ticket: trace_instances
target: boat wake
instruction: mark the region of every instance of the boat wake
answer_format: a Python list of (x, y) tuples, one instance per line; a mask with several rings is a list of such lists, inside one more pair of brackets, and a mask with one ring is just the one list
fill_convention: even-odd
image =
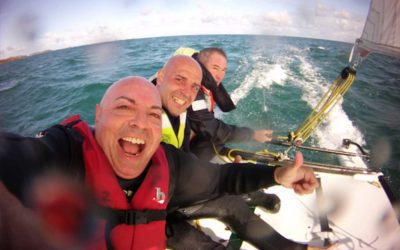
[[(247, 97), (252, 89), (256, 88), (265, 91), (270, 90), (273, 85), (292, 85), (302, 91), (301, 99), (309, 105), (308, 109), (315, 107), (320, 99), (329, 88), (331, 82), (335, 79), (327, 79), (322, 76), (322, 70), (317, 66), (312, 64), (312, 59), (308, 57), (309, 49), (285, 48), (286, 52), (281, 54), (277, 62), (273, 63), (271, 58), (261, 55), (251, 55), (248, 60), (253, 62), (251, 67), (247, 61), (243, 62), (241, 71), (247, 72), (242, 82), (231, 94), (233, 100), (236, 104)], [(344, 139), (349, 139), (361, 145), (365, 144), (364, 137), (360, 130), (355, 126), (343, 108), (341, 100), (335, 107), (322, 125), (317, 128), (311, 139), (314, 146), (325, 148), (340, 150), (345, 150), (357, 153), (357, 148), (344, 149), (342, 145)], [(365, 163), (360, 159), (354, 157), (340, 156), (339, 160), (344, 166), (353, 167), (366, 167)], [(262, 112), (268, 111), (268, 106), (264, 106)], [(288, 102), (291, 100), (284, 100)]]
[[(318, 127), (313, 135), (320, 147), (325, 148), (343, 150), (343, 139), (349, 139), (361, 145), (365, 144), (364, 138), (362, 133), (352, 122), (344, 110), (342, 105), (344, 101), (340, 101), (333, 109), (322, 125)], [(311, 108), (317, 105), (317, 103), (327, 91), (330, 86), (329, 84), (333, 79), (330, 81), (321, 76), (319, 68), (308, 61), (305, 56), (298, 55), (300, 63), (300, 72), (304, 77), (301, 79), (294, 79), (293, 82), (299, 85), (303, 91), (302, 99), (308, 103)], [(349, 167), (367, 167), (363, 160), (358, 158), (344, 156), (340, 156), (339, 159), (342, 165)], [(352, 147), (346, 151), (356, 152), (358, 148)]]

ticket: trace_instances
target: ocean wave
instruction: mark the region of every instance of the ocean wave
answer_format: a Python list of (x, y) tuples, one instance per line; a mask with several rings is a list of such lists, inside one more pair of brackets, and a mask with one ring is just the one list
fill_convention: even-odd
[(9, 90), (13, 88), (18, 85), (18, 81), (16, 80), (12, 80), (8, 81), (0, 82), (0, 92), (3, 91)]

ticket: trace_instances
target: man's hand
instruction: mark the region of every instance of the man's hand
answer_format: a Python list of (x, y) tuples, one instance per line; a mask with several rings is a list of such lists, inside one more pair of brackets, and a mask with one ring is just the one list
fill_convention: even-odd
[(311, 168), (302, 166), (303, 162), (303, 157), (301, 153), (297, 151), (293, 164), (286, 166), (277, 168), (274, 174), (275, 180), (277, 183), (289, 188), (293, 188), (296, 193), (301, 194), (307, 194), (312, 193), (317, 186), (318, 186), (318, 182), (316, 178), (312, 169)]
[(254, 132), (253, 139), (258, 142), (262, 143), (271, 141), (272, 139), (273, 130), (255, 130)]
[(243, 158), (239, 155), (236, 155), (234, 158), (233, 163), (241, 163), (242, 159)]
[(22, 203), (13, 195), (9, 192), (2, 182), (0, 182), (0, 249), (57, 249), (52, 245), (53, 241), (50, 233), (41, 219), (30, 209), (22, 205)]

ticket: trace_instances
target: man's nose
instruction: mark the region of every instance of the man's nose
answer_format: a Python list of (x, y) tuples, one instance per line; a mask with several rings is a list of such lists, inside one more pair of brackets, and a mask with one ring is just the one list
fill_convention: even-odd
[(137, 112), (135, 116), (132, 117), (129, 123), (130, 126), (132, 127), (136, 127), (142, 129), (146, 128), (147, 126), (148, 119), (146, 113), (144, 112)]

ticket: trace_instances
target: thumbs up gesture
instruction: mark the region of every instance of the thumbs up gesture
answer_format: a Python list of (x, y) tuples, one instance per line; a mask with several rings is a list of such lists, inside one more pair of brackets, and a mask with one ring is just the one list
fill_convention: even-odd
[(288, 188), (293, 188), (295, 192), (302, 195), (312, 193), (317, 186), (319, 185), (317, 180), (312, 169), (308, 167), (302, 166), (303, 162), (303, 157), (301, 153), (297, 152), (294, 160), (292, 164), (286, 166), (280, 167), (275, 170), (274, 177), (276, 182)]

